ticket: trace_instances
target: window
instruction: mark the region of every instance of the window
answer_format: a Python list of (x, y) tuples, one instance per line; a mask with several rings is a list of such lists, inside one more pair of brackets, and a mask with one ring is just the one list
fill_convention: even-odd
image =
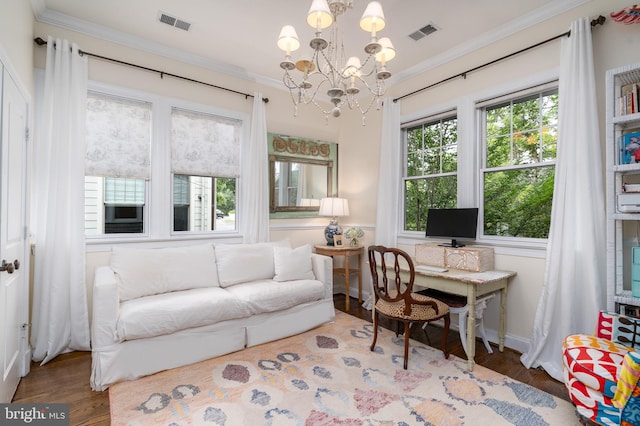
[(407, 127), (402, 130), (406, 146), (406, 155), (404, 183), (404, 204), (405, 208), (404, 227), (405, 231), (425, 231), (428, 208), (448, 208), (457, 206), (457, 117), (449, 115), (441, 117), (432, 117), (423, 124)]
[(192, 231), (235, 230), (236, 186), (236, 179), (239, 174), (239, 162), (241, 121), (209, 114), (173, 108), (171, 115), (172, 134), (171, 141), (171, 157), (173, 177), (173, 231)]
[(240, 141), (246, 134), (246, 119), (245, 115), (187, 103), (154, 95), (97, 85), (87, 96), (85, 179), (85, 235), (95, 238), (102, 238), (106, 236), (166, 238), (175, 234), (184, 237), (186, 233), (202, 233), (224, 231), (236, 231), (237, 181), (240, 174)]
[(558, 122), (558, 97), (557, 88), (512, 96), (510, 100), (501, 100), (480, 108), (483, 126), (483, 163), (481, 168), (484, 224), (483, 231), (485, 236), (532, 238), (541, 239), (548, 238), (553, 194)]
[(151, 103), (143, 102), (90, 92), (87, 97), (86, 128), (85, 189), (85, 235), (145, 233), (146, 182), (150, 177)]

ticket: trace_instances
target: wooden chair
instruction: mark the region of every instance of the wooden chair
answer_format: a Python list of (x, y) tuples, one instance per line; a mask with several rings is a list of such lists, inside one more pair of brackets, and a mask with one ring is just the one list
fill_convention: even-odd
[(412, 292), (415, 274), (413, 261), (407, 253), (399, 249), (375, 245), (368, 247), (368, 256), (374, 291), (373, 315), (374, 327), (373, 341), (370, 350), (374, 350), (377, 338), (379, 315), (404, 323), (404, 369), (407, 369), (410, 329), (411, 323), (426, 323), (444, 318), (444, 329), (442, 341), (442, 350), (447, 360), (449, 356), (446, 345), (450, 323), (450, 311), (448, 305), (437, 299)]

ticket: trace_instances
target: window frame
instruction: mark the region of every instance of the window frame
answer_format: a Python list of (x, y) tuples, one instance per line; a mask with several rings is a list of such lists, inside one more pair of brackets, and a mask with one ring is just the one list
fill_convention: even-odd
[[(406, 230), (406, 212), (405, 203), (407, 195), (406, 190), (408, 181), (414, 181), (438, 179), (455, 176), (457, 181), (456, 188), (459, 184), (458, 178), (459, 168), (459, 147), (458, 132), (459, 126), (457, 110), (449, 108), (449, 109), (432, 114), (419, 119), (401, 124), (401, 129), (402, 135), (401, 140), (403, 144), (402, 163), (401, 189), (402, 199), (402, 211), (398, 216), (400, 233), (413, 234), (421, 234), (424, 236), (425, 230)], [(456, 120), (456, 171), (443, 171), (443, 161), (442, 159), (445, 145), (439, 144), (439, 170), (437, 173), (408, 176), (408, 165), (409, 147), (408, 136), (409, 130), (420, 126), (431, 125), (437, 123), (441, 124), (445, 121)], [(442, 134), (440, 134), (440, 141), (442, 141)]]
[(93, 251), (103, 250), (116, 244), (157, 242), (165, 241), (210, 240), (214, 239), (229, 242), (242, 242), (242, 225), (239, 220), (241, 205), (241, 176), (236, 177), (236, 221), (234, 230), (188, 231), (173, 231), (173, 174), (171, 170), (171, 108), (176, 108), (239, 120), (242, 121), (239, 150), (242, 163), (242, 140), (250, 136), (250, 118), (248, 113), (230, 110), (217, 107), (99, 82), (89, 81), (88, 91), (121, 98), (150, 103), (152, 116), (151, 131), (151, 155), (150, 177), (145, 184), (144, 232), (133, 234), (102, 234), (85, 236), (85, 243)]
[(508, 246), (512, 245), (535, 248), (540, 248), (543, 244), (545, 248), (549, 238), (536, 238), (505, 236), (488, 235), (484, 233), (484, 210), (485, 206), (484, 187), (485, 174), (489, 173), (545, 167), (552, 167), (555, 172), (556, 159), (532, 163), (493, 167), (486, 167), (487, 156), (486, 123), (485, 116), (486, 110), (492, 106), (525, 99), (534, 95), (539, 95), (554, 91), (559, 94), (557, 81), (550, 82), (536, 85), (476, 103), (476, 118), (478, 123), (477, 144), (480, 150), (477, 178), (478, 190), (478, 235), (477, 240), (482, 242)]

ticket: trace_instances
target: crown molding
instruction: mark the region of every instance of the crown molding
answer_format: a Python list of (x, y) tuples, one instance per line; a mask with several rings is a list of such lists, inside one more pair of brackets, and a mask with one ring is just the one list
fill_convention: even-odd
[(527, 28), (534, 26), (565, 12), (584, 4), (591, 2), (593, 0), (569, 0), (565, 1), (554, 1), (543, 7), (538, 9), (511, 22), (486, 33), (470, 42), (458, 45), (444, 52), (392, 76), (389, 83), (393, 85), (417, 76), (427, 71), (438, 67), (513, 35)]
[(43, 23), (84, 34), (99, 39), (167, 58), (238, 78), (281, 89), (283, 84), (278, 80), (250, 72), (245, 69), (198, 55), (193, 54), (158, 43), (151, 42), (142, 38), (125, 33), (48, 9), (44, 5), (43, 0), (31, 0), (36, 20)]
[[(170, 59), (193, 65), (216, 72), (246, 80), (277, 89), (286, 90), (279, 79), (275, 79), (251, 72), (243, 68), (233, 66), (224, 62), (192, 54), (138, 37), (66, 15), (46, 8), (44, 0), (31, 0), (32, 7), (36, 21), (74, 31), (96, 38)], [(511, 22), (486, 33), (470, 42), (466, 42), (422, 62), (405, 70), (393, 75), (387, 82), (387, 87), (415, 77), (423, 73), (464, 56), (554, 17), (593, 0), (572, 0), (560, 1), (556, 0), (543, 7), (538, 9)]]

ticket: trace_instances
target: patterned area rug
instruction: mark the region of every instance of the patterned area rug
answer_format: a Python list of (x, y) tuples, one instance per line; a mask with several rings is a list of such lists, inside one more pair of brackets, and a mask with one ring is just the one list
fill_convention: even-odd
[(109, 389), (112, 425), (363, 425), (390, 426), (427, 425), (579, 425), (574, 406), (568, 402), (480, 366), (470, 373), (465, 368), (467, 362), (452, 355), (447, 361), (441, 351), (411, 340), (408, 370), (403, 370), (403, 341), (390, 331), (381, 328), (375, 352), (369, 350), (373, 327), (370, 323), (337, 311), (336, 321), (302, 334), (191, 365), (163, 372), (134, 381), (118, 383)]

